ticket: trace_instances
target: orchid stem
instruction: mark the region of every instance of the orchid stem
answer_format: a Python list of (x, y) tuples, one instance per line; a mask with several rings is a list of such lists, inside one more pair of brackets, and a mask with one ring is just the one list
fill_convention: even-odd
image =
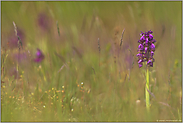
[(146, 84), (145, 88), (146, 98), (146, 108), (149, 112), (150, 104), (150, 98), (148, 90), (149, 90), (149, 67), (147, 67), (146, 78)]

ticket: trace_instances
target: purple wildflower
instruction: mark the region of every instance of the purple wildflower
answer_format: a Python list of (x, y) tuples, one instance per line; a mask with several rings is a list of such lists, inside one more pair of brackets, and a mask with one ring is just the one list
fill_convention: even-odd
[(139, 59), (138, 64), (142, 63), (143, 61), (143, 59)]
[(150, 46), (150, 50), (153, 51), (155, 51), (155, 45), (152, 43)]
[(44, 58), (44, 56), (40, 49), (37, 48), (36, 57), (34, 60), (36, 62), (41, 62)]
[(51, 24), (49, 17), (44, 13), (40, 13), (38, 16), (38, 21), (37, 19), (38, 25), (41, 29), (45, 31), (50, 29), (50, 22)]
[(10, 76), (14, 76), (14, 79), (20, 79), (20, 75), (16, 68), (14, 67), (12, 68), (10, 68), (8, 72), (10, 75)]
[(157, 41), (154, 39), (149, 42), (151, 43), (155, 43)]
[(153, 66), (154, 59), (152, 58), (153, 59), (149, 59), (149, 61), (147, 62), (148, 66), (149, 64), (152, 68)]
[(143, 54), (142, 53), (138, 53), (137, 56), (137, 57), (142, 58), (143, 56)]
[(139, 63), (139, 68), (140, 68), (144, 65), (142, 63)]
[(147, 61), (147, 65), (151, 67), (153, 67), (154, 57), (153, 59), (155, 49), (155, 45), (153, 44), (157, 41), (154, 39), (153, 38), (153, 34), (152, 36), (153, 31), (150, 30), (150, 31), (144, 33), (142, 32), (140, 33), (141, 37), (139, 41), (137, 42), (140, 43), (138, 47), (138, 55), (137, 53), (138, 60), (139, 68), (142, 67), (143, 63), (143, 62)]
[(27, 59), (27, 54), (25, 53), (19, 53), (21, 54), (18, 53), (16, 54), (14, 54), (14, 59), (19, 60), (19, 62), (23, 61)]
[(155, 52), (151, 51), (151, 57), (153, 57), (154, 53)]
[[(9, 41), (9, 45), (11, 49), (18, 48), (18, 39), (15, 35), (14, 32), (13, 32), (8, 41)], [(23, 46), (24, 44), (25, 35), (24, 35), (22, 30), (18, 29), (17, 30), (17, 34), (20, 38), (22, 43)]]
[(133, 56), (131, 54), (127, 54), (125, 55), (126, 67), (127, 69), (131, 69), (133, 64)]
[(152, 40), (153, 39), (153, 35), (151, 34), (149, 34), (149, 40)]
[(148, 47), (145, 47), (145, 53), (146, 55), (148, 51)]
[(122, 51), (125, 55), (124, 56), (125, 65), (125, 69), (131, 69), (133, 67), (134, 57), (130, 54), (129, 49), (131, 49), (130, 46), (130, 44), (124, 44), (122, 47)]
[(140, 39), (141, 40), (145, 40), (144, 34)]
[(144, 50), (144, 47), (141, 43), (138, 48), (141, 52), (142, 51)]

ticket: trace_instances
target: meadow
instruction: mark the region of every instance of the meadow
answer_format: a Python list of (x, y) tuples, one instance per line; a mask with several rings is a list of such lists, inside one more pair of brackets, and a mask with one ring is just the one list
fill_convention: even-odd
[[(5, 1), (1, 3), (1, 121), (60, 121), (107, 121), (117, 121), (121, 122), (136, 121), (182, 121), (182, 53), (182, 29), (182, 1), (148, 2), (121, 1), (115, 2), (57, 2), (11, 2)], [(137, 57), (138, 41), (142, 32), (152, 30), (154, 38), (157, 42), (155, 43), (156, 47), (154, 54), (155, 63), (150, 69), (150, 113), (147, 112), (145, 104), (145, 63), (142, 68), (138, 68)]]

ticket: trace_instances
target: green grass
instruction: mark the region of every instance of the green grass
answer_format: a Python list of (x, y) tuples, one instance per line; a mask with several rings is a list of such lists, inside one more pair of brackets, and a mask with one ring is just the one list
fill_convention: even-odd
[[(182, 121), (182, 107), (181, 52), (181, 36), (182, 32), (181, 27), (181, 2), (129, 2), (124, 2), (1, 2), (2, 10), (1, 65), (1, 121), (99, 121), (144, 121), (173, 120)], [(137, 42), (140, 38), (140, 33), (152, 29), (154, 37), (159, 44), (155, 52), (155, 60), (154, 67), (150, 69), (149, 88), (153, 95), (150, 95), (150, 101), (151, 105), (149, 113), (147, 113), (145, 103), (145, 72), (143, 68), (139, 69), (136, 59), (138, 44)], [(17, 61), (13, 56), (19, 52), (18, 47), (10, 48), (7, 42), (11, 43), (10, 37), (14, 35), (14, 31), (13, 20), (16, 24), (18, 29), (22, 30), (25, 37), (22, 41), (24, 46), (19, 53), (25, 53), (28, 57), (18, 63), (19, 67), (18, 74), (19, 78), (15, 79), (11, 71), (17, 65)], [(37, 23), (37, 19), (40, 12), (47, 13), (49, 29), (42, 31)], [(37, 48), (41, 49), (46, 58), (40, 63), (35, 63), (31, 60), (34, 59)], [(127, 56), (131, 56), (134, 55), (133, 64), (133, 68), (128, 69), (130, 63), (124, 59)], [(121, 34), (125, 27), (121, 49), (120, 48)], [(100, 59), (99, 61), (98, 38), (100, 39)], [(57, 28), (57, 20), (59, 25), (60, 37)], [(129, 44), (129, 49), (124, 47)]]

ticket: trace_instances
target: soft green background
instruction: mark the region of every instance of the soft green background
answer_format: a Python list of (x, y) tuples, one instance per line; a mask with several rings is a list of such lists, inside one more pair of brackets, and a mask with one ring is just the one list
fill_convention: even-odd
[[(3, 82), (1, 93), (1, 121), (144, 121), (173, 120), (182, 121), (182, 110), (181, 51), (182, 41), (181, 36), (182, 32), (181, 28), (182, 16), (182, 2), (133, 2), (122, 1), (118, 2), (1, 2), (1, 17), (2, 35), (1, 58), (7, 61), (0, 66), (3, 66), (5, 71), (1, 76)], [(141, 31), (145, 31), (153, 30), (153, 35), (156, 40), (158, 45), (155, 52), (155, 62), (150, 74), (150, 83), (151, 91), (155, 97), (151, 96), (151, 105), (150, 114), (146, 113), (144, 93), (145, 78), (143, 68), (139, 69), (136, 58), (138, 44), (137, 42), (140, 38)], [(22, 29), (25, 36), (23, 43), (24, 49), (19, 52), (29, 54), (28, 58), (19, 64), (19, 69), (20, 79), (16, 80), (8, 74), (10, 69), (17, 66), (17, 61), (12, 56), (18, 52), (18, 48), (10, 49), (7, 44), (11, 35), (14, 35), (13, 20), (16, 24), (18, 29)], [(48, 16), (50, 29), (45, 31), (40, 29), (37, 20), (39, 13), (44, 13)], [(32, 60), (35, 56), (36, 48), (41, 49), (45, 56), (44, 62), (39, 63), (33, 63)], [(134, 55), (134, 63), (133, 68), (128, 70), (128, 61), (125, 61), (125, 56), (131, 56)], [(123, 29), (125, 29), (123, 37), (123, 42), (121, 50), (119, 46)], [(100, 45), (101, 51), (99, 55), (98, 47), (98, 37), (100, 40)], [(55, 55), (55, 52), (64, 58), (65, 62)], [(65, 64), (68, 64), (59, 73), (58, 70)], [(57, 29), (57, 20), (60, 32), (60, 38)], [(127, 49), (124, 48), (128, 44), (132, 53)], [(84, 84), (81, 89), (82, 81)], [(64, 91), (64, 93), (58, 91)]]

